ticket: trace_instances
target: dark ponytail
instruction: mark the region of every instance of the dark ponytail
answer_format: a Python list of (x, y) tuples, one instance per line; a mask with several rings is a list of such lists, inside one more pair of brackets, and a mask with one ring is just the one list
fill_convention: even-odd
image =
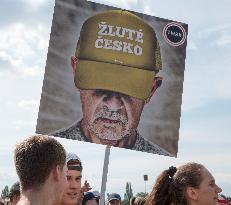
[(169, 167), (169, 169), (164, 171), (159, 175), (153, 188), (152, 191), (149, 196), (147, 196), (145, 205), (168, 205), (175, 202), (175, 198), (174, 187), (173, 177), (177, 170), (176, 167)]
[(151, 192), (146, 198), (146, 205), (185, 205), (189, 202), (187, 202), (186, 191), (187, 187), (191, 187), (198, 188), (203, 179), (202, 174), (202, 170), (206, 169), (203, 165), (196, 163), (188, 163), (186, 164), (181, 166), (176, 169), (175, 167), (171, 167), (167, 170), (163, 171), (158, 177), (154, 186)]

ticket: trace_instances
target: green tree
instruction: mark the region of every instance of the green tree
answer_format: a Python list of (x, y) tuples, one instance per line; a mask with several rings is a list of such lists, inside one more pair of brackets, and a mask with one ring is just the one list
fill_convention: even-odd
[(136, 194), (136, 197), (143, 197), (143, 198), (147, 196), (148, 194), (149, 193), (139, 192)]
[(7, 185), (6, 185), (4, 189), (2, 190), (1, 197), (3, 199), (7, 198), (9, 195), (9, 189)]
[(227, 199), (230, 203), (231, 201), (231, 197), (228, 196)]
[(133, 191), (132, 190), (131, 183), (130, 182), (126, 182), (126, 191), (124, 195), (124, 200), (122, 201), (122, 205), (129, 205), (130, 204), (130, 200), (133, 196)]
[(131, 203), (129, 201), (124, 199), (123, 201), (122, 199), (122, 205), (129, 205)]

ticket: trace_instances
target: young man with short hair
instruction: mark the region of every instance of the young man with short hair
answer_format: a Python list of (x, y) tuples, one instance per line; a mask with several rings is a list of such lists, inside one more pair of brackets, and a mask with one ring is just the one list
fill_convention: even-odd
[(80, 159), (76, 154), (72, 153), (67, 153), (66, 164), (67, 162), (67, 170), (68, 168), (67, 175), (67, 183), (64, 192), (62, 196), (61, 205), (82, 205), (82, 203), (84, 192), (91, 190), (91, 188), (88, 182), (86, 180), (83, 186), (81, 187), (82, 172), (83, 166), (82, 168), (82, 163)]
[(23, 140), (21, 143), (17, 144), (14, 153), (14, 157), (16, 170), (20, 181), (21, 191), (21, 196), (18, 205), (51, 205), (60, 201), (64, 189), (66, 184), (66, 154), (65, 150), (61, 144), (56, 140), (52, 137), (44, 135), (36, 135)]

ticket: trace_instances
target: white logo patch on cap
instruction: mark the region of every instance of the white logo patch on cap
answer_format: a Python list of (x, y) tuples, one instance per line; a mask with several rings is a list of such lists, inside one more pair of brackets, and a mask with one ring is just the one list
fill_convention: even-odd
[[(127, 40), (133, 41), (142, 44), (143, 42), (143, 36), (142, 29), (138, 30), (135, 30), (119, 26), (115, 26), (107, 24), (105, 23), (107, 22), (102, 22), (98, 24), (99, 31), (98, 32), (98, 39), (96, 39), (95, 43), (95, 47), (99, 49), (107, 49), (126, 53), (138, 55), (138, 56), (142, 55), (142, 48), (140, 45), (131, 43), (126, 41)], [(102, 38), (106, 36), (113, 36), (118, 37), (119, 40), (113, 40), (105, 38)]]

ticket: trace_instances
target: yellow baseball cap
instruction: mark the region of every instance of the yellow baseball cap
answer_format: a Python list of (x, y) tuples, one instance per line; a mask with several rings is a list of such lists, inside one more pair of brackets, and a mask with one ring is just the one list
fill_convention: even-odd
[(105, 12), (97, 14), (87, 19), (84, 23), (81, 30), (75, 54), (78, 59), (76, 66), (75, 83), (78, 88), (85, 89), (102, 89), (122, 93), (138, 99), (144, 100), (148, 98), (151, 91), (155, 75), (161, 68), (161, 58), (159, 45), (153, 28), (146, 23), (139, 17), (125, 10), (110, 10)]

